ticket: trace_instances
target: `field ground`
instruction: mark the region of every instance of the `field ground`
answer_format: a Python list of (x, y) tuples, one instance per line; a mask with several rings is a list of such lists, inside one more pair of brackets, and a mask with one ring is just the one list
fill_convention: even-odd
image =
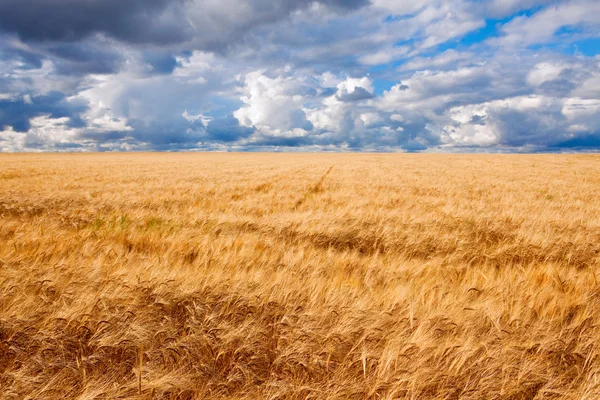
[(70, 155), (0, 155), (0, 399), (228, 398), (237, 399), (600, 399), (600, 157), (588, 155), (474, 155), (108, 154)]

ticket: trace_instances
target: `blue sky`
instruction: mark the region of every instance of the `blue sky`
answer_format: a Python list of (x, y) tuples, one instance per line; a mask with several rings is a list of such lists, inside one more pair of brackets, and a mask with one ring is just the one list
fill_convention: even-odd
[(460, 0), (454, 1), (352, 0), (0, 0), (0, 151), (266, 150), (281, 151), (355, 151), (538, 152), (595, 151), (600, 149), (600, 5), (597, 0), (554, 1), (534, 0)]

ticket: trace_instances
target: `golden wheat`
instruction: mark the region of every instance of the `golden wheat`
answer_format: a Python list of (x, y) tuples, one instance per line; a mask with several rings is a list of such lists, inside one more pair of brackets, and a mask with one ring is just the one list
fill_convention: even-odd
[(262, 399), (594, 399), (600, 398), (600, 288), (596, 272), (600, 263), (600, 156), (337, 155), (241, 154), (92, 154), (88, 155), (1, 155), (0, 165), (0, 397), (4, 399), (111, 399), (115, 398), (198, 399), (207, 398)]

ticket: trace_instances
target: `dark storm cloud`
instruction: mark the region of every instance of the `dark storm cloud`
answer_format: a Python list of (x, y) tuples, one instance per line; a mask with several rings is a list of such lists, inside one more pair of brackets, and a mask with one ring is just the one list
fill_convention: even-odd
[(39, 116), (48, 115), (52, 118), (61, 118), (66, 117), (70, 118), (69, 127), (81, 127), (86, 125), (79, 116), (88, 109), (86, 104), (82, 102), (68, 102), (64, 94), (57, 92), (53, 92), (47, 95), (32, 97), (30, 102), (24, 98), (13, 100), (0, 100), (0, 130), (6, 129), (11, 126), (14, 131), (21, 132), (27, 132), (31, 128), (30, 119)]
[(487, 117), (480, 115), (474, 115), (471, 119), (469, 123), (473, 125), (484, 125), (486, 124), (485, 119)]
[(45, 57), (44, 56), (34, 52), (12, 47), (5, 43), (4, 46), (2, 42), (4, 38), (0, 37), (0, 62), (5, 61), (14, 61), (22, 63), (17, 69), (24, 70), (41, 68), (43, 61)]
[[(6, 32), (16, 33), (23, 41), (44, 41), (69, 42), (81, 40), (95, 34), (103, 34), (121, 41), (134, 44), (152, 44), (165, 45), (185, 42), (196, 36), (198, 43), (207, 47), (230, 44), (222, 42), (224, 37), (227, 41), (240, 40), (239, 35), (256, 26), (285, 18), (291, 11), (311, 5), (312, 0), (286, 0), (280, 1), (254, 0), (247, 2), (248, 12), (240, 17), (232, 18), (229, 12), (227, 1), (212, 4), (194, 0), (1, 0), (0, 5), (0, 29)], [(368, 0), (321, 0), (320, 3), (339, 9), (354, 9), (368, 4)]]
[(195, 121), (189, 122), (181, 116), (175, 119), (149, 122), (138, 120), (131, 120), (127, 123), (134, 131), (127, 132), (127, 136), (133, 137), (139, 141), (151, 144), (155, 149), (165, 148), (169, 148), (173, 145), (180, 145), (182, 146), (194, 144), (201, 140), (205, 135), (204, 125), (199, 121)]
[(559, 97), (563, 96), (567, 94), (577, 87), (576, 82), (565, 79), (557, 79), (553, 80), (544, 82), (537, 88), (537, 92), (548, 96), (552, 96)]
[(63, 75), (84, 74), (108, 74), (117, 72), (123, 59), (121, 55), (117, 52), (103, 48), (94, 43), (63, 43), (47, 47), (47, 52), (51, 54), (56, 67), (56, 72)]
[(95, 131), (92, 129), (85, 131), (79, 135), (79, 139), (88, 140), (101, 143), (108, 142), (118, 141), (132, 134), (130, 131)]
[(427, 146), (415, 140), (411, 139), (402, 144), (401, 147), (408, 152), (418, 152), (423, 151), (427, 149)]
[(172, 54), (168, 54), (152, 52), (145, 52), (143, 55), (144, 62), (150, 66), (152, 72), (158, 74), (171, 74), (173, 71), (179, 64), (176, 58)]
[(201, 143), (231, 143), (248, 137), (255, 132), (254, 128), (241, 127), (236, 119), (230, 115), (212, 120), (206, 128), (200, 120), (189, 121), (181, 117), (167, 120), (149, 122), (138, 120), (130, 120), (127, 125), (133, 129), (124, 131), (96, 131), (91, 127), (80, 134), (78, 139), (88, 142), (92, 142), (99, 146), (111, 143), (129, 144), (138, 149), (159, 150), (194, 149), (199, 147)]
[(568, 95), (573, 90), (578, 87), (581, 83), (585, 81), (591, 76), (590, 71), (595, 68), (593, 64), (589, 64), (583, 68), (581, 66), (586, 64), (581, 64), (576, 68), (566, 68), (554, 79), (543, 82), (536, 89), (537, 93), (543, 94), (548, 96), (557, 97), (562, 97)]
[(353, 91), (348, 93), (346, 92), (336, 96), (339, 100), (346, 102), (354, 102), (374, 98), (375, 96), (362, 87), (356, 87)]
[(100, 144), (112, 142), (119, 142), (132, 144), (139, 148), (143, 148), (155, 150), (192, 149), (197, 147), (199, 142), (209, 141), (214, 142), (232, 142), (246, 137), (253, 133), (253, 129), (240, 127), (236, 119), (231, 116), (213, 120), (207, 129), (199, 119), (190, 121), (182, 117), (177, 117), (172, 119), (163, 120), (145, 121), (133, 119), (126, 124), (132, 129), (125, 131), (96, 131), (89, 129), (79, 135), (79, 139), (90, 141)]
[(348, 9), (354, 9), (362, 7), (366, 5), (370, 4), (370, 0), (328, 0), (330, 1), (324, 0), (326, 1), (319, 1), (322, 3), (326, 4), (330, 6), (343, 8)]
[(254, 128), (243, 127), (239, 125), (239, 121), (234, 116), (230, 115), (229, 116), (213, 119), (208, 125), (206, 130), (209, 139), (220, 142), (233, 142), (250, 136), (255, 130)]
[(133, 43), (150, 43), (165, 44), (178, 42), (186, 38), (189, 27), (184, 19), (177, 15), (183, 1), (179, 0), (2, 0), (0, 4), (0, 28), (5, 31), (17, 33), (23, 41), (77, 41), (96, 33), (103, 33), (120, 40)]
[(66, 142), (62, 142), (64, 143), (58, 143), (54, 144), (54, 147), (61, 150), (71, 150), (80, 149), (84, 147), (82, 144), (76, 143)]
[(265, 136), (267, 137), (262, 137), (257, 140), (253, 145), (260, 146), (266, 146), (289, 147), (298, 147), (311, 145), (315, 142), (313, 138), (304, 136), (294, 137)]
[(534, 145), (547, 146), (563, 140), (567, 133), (568, 124), (563, 114), (557, 111), (551, 110), (532, 111), (532, 110), (525, 111), (512, 109), (502, 109), (497, 111), (488, 118), (494, 123), (501, 134), (500, 138), (500, 144), (517, 147), (519, 146)]
[(596, 149), (600, 148), (600, 132), (588, 135), (563, 141), (559, 143), (555, 146), (561, 148), (582, 149)]
[(122, 54), (116, 50), (99, 42), (88, 40), (80, 42), (51, 42), (34, 46), (23, 46), (10, 40), (9, 36), (4, 35), (4, 37), (0, 36), (0, 63), (12, 64), (13, 71), (32, 70), (42, 68), (44, 60), (51, 60), (54, 73), (63, 76), (78, 77), (90, 74), (109, 74), (117, 72), (124, 61)]
[(407, 120), (400, 123), (394, 123), (393, 126), (401, 126), (404, 131), (397, 133), (396, 142), (391, 144), (399, 146), (405, 150), (411, 152), (423, 151), (429, 147), (434, 147), (440, 144), (440, 136), (429, 129), (427, 127), (431, 122), (425, 117), (421, 115), (412, 115)]

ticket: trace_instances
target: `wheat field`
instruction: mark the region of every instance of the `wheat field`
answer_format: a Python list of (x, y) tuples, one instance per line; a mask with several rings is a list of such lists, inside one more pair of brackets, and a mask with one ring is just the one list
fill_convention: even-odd
[(0, 399), (596, 399), (600, 397), (600, 288), (597, 271), (600, 264), (600, 156), (584, 155), (232, 154), (20, 154), (0, 156)]

